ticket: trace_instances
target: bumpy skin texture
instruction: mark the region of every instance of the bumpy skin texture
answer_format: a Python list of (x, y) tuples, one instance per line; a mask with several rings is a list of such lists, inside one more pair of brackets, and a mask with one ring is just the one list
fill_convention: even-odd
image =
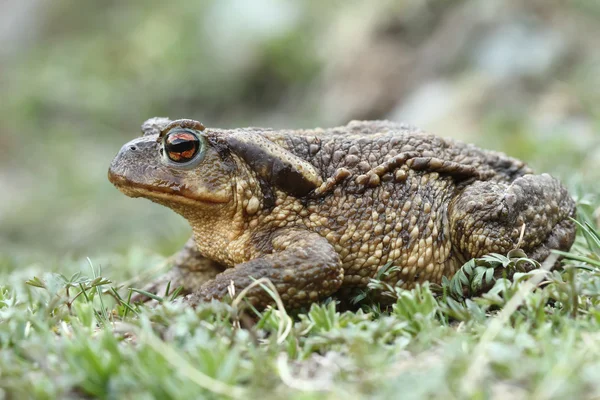
[[(147, 288), (160, 293), (168, 281), (184, 287), (190, 303), (225, 298), (232, 283), (238, 293), (255, 279), (266, 277), (274, 283), (285, 304), (291, 307), (302, 306), (334, 294), (343, 298), (357, 288), (363, 288), (386, 264), (396, 267), (384, 280), (408, 288), (425, 281), (440, 283), (443, 276), (451, 277), (465, 261), (491, 252), (506, 253), (518, 245), (531, 257), (543, 262), (552, 249), (568, 250), (575, 239), (575, 226), (568, 218), (574, 216), (575, 204), (563, 186), (549, 175), (536, 175), (522, 162), (502, 154), (427, 134), (410, 126), (383, 121), (356, 121), (339, 128), (291, 131), (251, 128), (228, 130), (206, 129), (197, 121), (154, 118), (142, 126), (144, 136), (124, 145), (110, 167), (109, 179), (126, 194), (135, 197), (142, 196), (171, 208), (185, 217), (193, 228), (194, 236), (178, 257), (173, 271)], [(199, 137), (203, 148), (189, 164), (179, 165), (165, 157), (165, 142), (170, 134), (183, 129)], [(248, 299), (260, 308), (272, 300), (260, 287), (249, 291)]]

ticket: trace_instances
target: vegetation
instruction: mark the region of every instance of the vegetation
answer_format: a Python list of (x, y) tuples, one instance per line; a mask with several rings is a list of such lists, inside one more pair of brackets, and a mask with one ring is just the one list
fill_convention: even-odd
[[(87, 259), (87, 275), (47, 273), (23, 283), (24, 272), (13, 274), (0, 289), (0, 394), (17, 397), (56, 398), (74, 397), (129, 398), (234, 398), (360, 398), (389, 398), (402, 394), (402, 398), (506, 398), (510, 396), (538, 398), (594, 397), (600, 395), (600, 337), (600, 230), (590, 225), (590, 205), (580, 204), (580, 234), (572, 252), (561, 255), (567, 258), (563, 271), (547, 271), (553, 260), (530, 272), (518, 272), (529, 261), (523, 254), (493, 255), (468, 263), (454, 278), (437, 287), (426, 285), (410, 290), (387, 288), (396, 301), (385, 309), (368, 302), (358, 311), (339, 312), (334, 299), (293, 315), (278, 306), (259, 312), (244, 307), (242, 292), (230, 302), (201, 305), (195, 310), (185, 306), (175, 296), (165, 295), (152, 307), (128, 302), (131, 292), (119, 277), (106, 276)], [(480, 297), (466, 298), (463, 294), (488, 282), (494, 287)], [(493, 277), (497, 271), (514, 272), (514, 280)], [(77, 262), (61, 266), (64, 271), (77, 269)], [(382, 283), (375, 279), (369, 287), (381, 289)], [(268, 285), (257, 281), (275, 297)], [(131, 259), (139, 263), (140, 257), (132, 254)]]

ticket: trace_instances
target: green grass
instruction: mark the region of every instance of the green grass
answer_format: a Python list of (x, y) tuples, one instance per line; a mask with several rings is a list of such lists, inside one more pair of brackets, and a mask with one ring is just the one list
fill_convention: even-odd
[[(70, 276), (43, 272), (42, 266), (29, 267), (20, 260), (2, 259), (0, 263), (5, 266), (0, 293), (0, 394), (7, 398), (282, 398), (469, 398), (473, 399), (523, 397), (538, 399), (600, 397), (600, 233), (590, 217), (596, 202), (580, 202), (580, 233), (562, 271), (546, 271), (547, 264), (529, 273), (519, 272), (526, 261), (522, 254), (494, 255), (466, 264), (458, 275), (438, 287), (425, 285), (409, 291), (390, 288), (375, 279), (369, 287), (387, 290), (397, 299), (387, 310), (368, 303), (357, 312), (339, 312), (334, 301), (316, 304), (306, 311), (289, 315), (280, 305), (260, 313), (243, 308), (243, 292), (233, 302), (204, 304), (194, 310), (181, 304), (174, 296), (160, 296), (162, 301), (153, 308), (130, 303), (126, 272), (143, 259), (156, 265), (166, 264), (162, 258), (132, 250), (134, 254), (112, 260), (122, 267), (103, 272), (92, 260), (69, 261), (59, 267), (63, 271), (76, 271)], [(494, 287), (478, 298), (463, 295), (470, 291), (475, 292), (485, 283)], [(513, 271), (515, 280), (493, 279), (493, 271)]]

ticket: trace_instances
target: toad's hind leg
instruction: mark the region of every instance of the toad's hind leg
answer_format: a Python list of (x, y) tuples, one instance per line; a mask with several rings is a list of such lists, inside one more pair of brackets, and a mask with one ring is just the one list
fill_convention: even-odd
[(511, 184), (491, 181), (478, 181), (466, 187), (451, 202), (448, 210), (453, 246), (465, 260), (491, 253), (505, 254), (518, 246), (524, 224), (525, 226), (520, 246), (530, 257), (542, 262), (550, 253), (551, 249), (569, 250), (575, 238), (575, 224), (569, 219), (575, 216), (575, 203), (561, 183), (547, 174), (541, 175), (526, 175), (515, 180)]
[[(182, 250), (175, 255), (173, 268), (168, 272), (144, 287), (143, 290), (157, 295), (161, 297), (165, 296), (168, 286), (171, 293), (178, 287), (182, 287), (182, 293), (185, 294), (197, 291), (206, 282), (211, 280), (226, 268), (216, 262), (206, 258), (200, 254), (193, 239), (194, 238), (190, 238)], [(150, 299), (147, 296), (137, 293), (132, 298), (133, 301), (146, 301)]]

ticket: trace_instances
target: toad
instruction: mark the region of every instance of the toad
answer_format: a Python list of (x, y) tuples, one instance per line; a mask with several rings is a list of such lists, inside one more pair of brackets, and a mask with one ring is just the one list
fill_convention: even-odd
[[(262, 128), (219, 129), (206, 127), (196, 120), (153, 118), (142, 124), (142, 136), (124, 145), (110, 166), (109, 179), (117, 188), (130, 197), (143, 197), (172, 209), (189, 221), (194, 234), (176, 258), (174, 268), (147, 289), (160, 293), (168, 286), (182, 286), (190, 304), (227, 297), (230, 285), (238, 293), (260, 277), (270, 279), (286, 307), (298, 308), (334, 295), (343, 297), (367, 285), (383, 268), (392, 267), (382, 278), (387, 284), (410, 288), (419, 282), (441, 283), (442, 277), (451, 277), (466, 261), (490, 253), (506, 253), (518, 246), (531, 258), (543, 262), (553, 249), (568, 250), (575, 239), (575, 203), (561, 182), (546, 174), (537, 175), (521, 161), (500, 153), (428, 134), (412, 126), (385, 121), (354, 121), (345, 126), (327, 129), (277, 130)], [(254, 286), (247, 292), (247, 300), (256, 307), (264, 307), (273, 300), (260, 286)]]

